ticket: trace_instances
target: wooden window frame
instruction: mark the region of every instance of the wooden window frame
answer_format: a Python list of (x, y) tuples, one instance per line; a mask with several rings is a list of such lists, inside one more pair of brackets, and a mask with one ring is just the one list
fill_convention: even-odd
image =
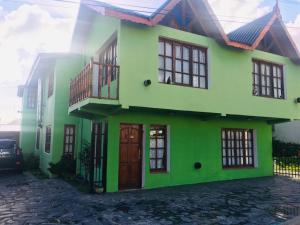
[[(72, 124), (67, 124), (65, 125), (64, 126), (64, 132), (63, 153), (64, 155), (68, 155), (74, 157), (75, 148), (76, 140), (76, 126)], [(73, 133), (71, 134), (67, 134), (67, 130), (69, 129), (73, 129)], [(71, 152), (67, 151), (66, 147), (68, 144), (68, 148), (72, 147), (71, 148)], [(72, 137), (73, 142), (70, 142), (70, 139)], [(67, 139), (69, 139), (69, 142), (67, 142)], [(69, 138), (67, 138), (68, 136)]]
[(48, 98), (52, 96), (53, 95), (54, 87), (54, 75), (55, 74), (51, 73), (48, 78)]
[(49, 154), (51, 151), (51, 135), (52, 131), (51, 129), (51, 125), (47, 125), (49, 126), (46, 126), (45, 139), (45, 152)]
[[(269, 98), (280, 99), (285, 99), (284, 72), (283, 65), (282, 65), (275, 63), (263, 61), (264, 60), (253, 59), (252, 62), (252, 90), (253, 96), (265, 97)], [(265, 74), (262, 73), (262, 65), (271, 67), (270, 68), (270, 74), (269, 76)], [(255, 70), (255, 65), (259, 66), (258, 67), (258, 71)], [(269, 95), (267, 92), (269, 87), (270, 91)], [(276, 68), (277, 72), (274, 71), (274, 67)], [(280, 75), (279, 76), (278, 71), (280, 71)], [(268, 79), (270, 79), (269, 83), (268, 85)], [(265, 93), (262, 93), (264, 89)], [(258, 77), (258, 82), (257, 80)]]
[[(208, 89), (208, 49), (204, 47), (199, 46), (165, 38), (159, 38), (159, 45), (160, 47), (163, 42), (164, 47), (163, 54), (162, 54), (159, 46), (159, 53), (158, 55), (159, 59), (159, 64), (161, 64), (161, 59), (163, 59), (163, 67), (159, 66), (159, 82), (162, 83), (172, 84), (182, 86), (204, 89)], [(171, 56), (167, 56), (166, 47), (167, 44), (171, 45)], [(188, 49), (188, 59), (184, 59), (183, 49), (185, 48)], [(166, 64), (166, 60), (171, 60), (171, 69), (167, 69)], [(177, 70), (176, 65), (177, 61), (181, 61), (181, 71)], [(181, 82), (176, 82), (176, 74), (181, 74)], [(180, 47), (181, 51), (181, 57), (178, 57), (176, 47)], [(188, 71), (184, 71), (184, 62), (188, 62)], [(189, 81), (185, 84), (183, 76), (188, 76)], [(198, 84), (196, 87), (194, 84), (194, 78), (198, 78)], [(171, 73), (171, 80), (167, 79), (166, 73)], [(197, 51), (197, 58), (195, 61), (194, 55), (194, 51)], [(194, 65), (197, 66), (197, 73), (195, 73), (194, 69)], [(201, 69), (199, 69), (204, 67), (203, 74), (205, 75), (201, 74)], [(203, 57), (204, 61), (201, 61), (201, 55), (205, 56)], [(203, 81), (205, 83), (203, 86)], [(160, 76), (163, 74), (163, 77)]]
[(28, 87), (27, 98), (27, 108), (31, 109), (35, 109), (37, 104), (37, 87), (28, 86), (30, 87)]
[[(117, 39), (115, 39), (103, 49), (99, 55), (99, 63), (105, 65), (112, 65), (112, 68), (114, 68), (114, 66), (117, 66)], [(107, 85), (108, 83), (108, 75), (107, 77), (108, 71), (104, 71), (103, 74), (101, 82), (101, 86)], [(115, 70), (111, 72), (111, 82), (115, 80), (117, 75)], [(107, 67), (102, 67), (106, 70), (109, 68)]]
[[(166, 125), (151, 125), (150, 128), (150, 141), (149, 156), (149, 160), (150, 172), (153, 173), (166, 173), (168, 169), (168, 130)], [(158, 137), (152, 138), (151, 135), (151, 131), (152, 131), (154, 130), (158, 131), (159, 130), (164, 130), (164, 139), (163, 137), (164, 143), (164, 148), (158, 147), (157, 140), (162, 138), (156, 138)], [(158, 160), (162, 160), (163, 166), (163, 168), (158, 168), (157, 163)], [(158, 150), (163, 150), (163, 157), (158, 157)], [(155, 139), (155, 148), (151, 148), (151, 140), (154, 139)], [(155, 160), (155, 167), (153, 170), (151, 167), (151, 160)], [(155, 151), (155, 157), (151, 157), (151, 152), (152, 150)]]
[[(222, 160), (222, 166), (224, 169), (241, 168), (255, 168), (255, 133), (253, 129), (223, 128), (221, 131), (221, 138)], [(250, 138), (245, 135), (246, 132), (250, 134)]]

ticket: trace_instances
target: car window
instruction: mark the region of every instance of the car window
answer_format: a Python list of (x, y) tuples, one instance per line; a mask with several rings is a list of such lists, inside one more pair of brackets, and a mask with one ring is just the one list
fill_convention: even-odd
[(0, 141), (0, 149), (10, 149), (15, 148), (16, 142), (12, 141)]

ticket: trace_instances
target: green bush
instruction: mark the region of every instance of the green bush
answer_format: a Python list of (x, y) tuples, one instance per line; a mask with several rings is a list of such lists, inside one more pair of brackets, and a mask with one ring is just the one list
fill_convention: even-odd
[(84, 180), (87, 181), (88, 181), (90, 174), (91, 169), (93, 166), (93, 164), (91, 164), (91, 157), (92, 151), (91, 144), (89, 142), (85, 141), (83, 142), (83, 146), (80, 152), (79, 157), (80, 162), (84, 169)]
[(282, 142), (278, 140), (273, 140), (273, 156), (279, 157), (282, 156), (290, 157), (293, 156), (298, 156), (298, 151), (300, 151), (300, 145), (298, 144), (292, 143), (288, 143)]
[(49, 167), (48, 170), (53, 174), (59, 176), (57, 177), (66, 178), (70, 178), (75, 176), (76, 172), (76, 160), (72, 158), (74, 157), (68, 155), (64, 155), (59, 162), (55, 163), (49, 163)]
[(39, 170), (39, 161), (40, 161), (38, 156), (37, 156), (32, 153), (27, 156), (26, 157), (24, 160), (24, 169), (27, 170), (32, 171)]

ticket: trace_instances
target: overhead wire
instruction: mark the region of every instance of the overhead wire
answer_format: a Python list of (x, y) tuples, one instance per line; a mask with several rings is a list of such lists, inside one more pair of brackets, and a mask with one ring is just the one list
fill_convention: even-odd
[[(166, 15), (168, 11), (162, 9), (158, 11), (159, 7), (157, 8), (144, 6), (140, 6), (131, 4), (127, 4), (116, 2), (111, 1), (107, 2), (91, 0), (89, 3), (85, 2), (85, 5), (90, 6), (101, 6), (101, 5), (107, 8), (115, 9), (116, 7), (120, 9), (119, 5), (125, 6), (130, 8), (123, 8), (121, 7), (122, 10), (127, 10), (141, 15), (142, 16)], [(221, 15), (215, 14), (216, 16), (221, 17), (225, 17), (225, 19), (217, 19), (214, 20), (210, 18), (205, 20), (222, 22), (227, 23), (231, 23), (246, 24), (250, 22), (256, 18), (245, 17), (241, 17), (226, 15)], [(33, 0), (0, 0), (0, 2), (3, 1), (15, 2), (22, 3), (35, 4), (43, 6), (58, 7), (68, 8), (61, 5), (51, 5), (43, 3), (39, 1)], [(79, 5), (81, 1), (68, 0), (46, 0), (50, 3), (52, 1), (52, 2), (56, 2), (64, 4), (75, 4)], [(287, 4), (296, 4), (300, 6), (300, 3), (295, 1), (296, 0), (281, 0), (281, 4), (283, 1), (290, 2)], [(287, 28), (294, 29), (300, 29), (300, 26), (286, 26)], [(235, 20), (236, 19), (234, 18), (244, 19), (247, 21)], [(249, 0), (235, 0), (238, 1), (249, 2)], [(132, 9), (132, 7), (138, 8), (136, 9)], [(287, 21), (283, 21), (283, 22), (288, 23)], [(115, 4), (117, 6), (115, 6), (111, 4)], [(152, 11), (149, 10), (151, 9)]]

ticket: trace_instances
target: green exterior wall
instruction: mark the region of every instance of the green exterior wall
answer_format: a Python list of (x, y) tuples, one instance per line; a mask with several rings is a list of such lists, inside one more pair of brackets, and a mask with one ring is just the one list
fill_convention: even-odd
[[(113, 192), (118, 191), (119, 143), (120, 123), (127, 123), (140, 124), (144, 125), (144, 158), (145, 162), (144, 173), (145, 180), (144, 187), (146, 189), (168, 186), (199, 183), (224, 180), (248, 178), (252, 177), (273, 176), (272, 145), (272, 127), (264, 122), (258, 121), (247, 121), (222, 120), (202, 121), (201, 117), (174, 115), (158, 113), (138, 113), (128, 112), (108, 118), (108, 129), (109, 135), (108, 145), (107, 192)], [(256, 133), (257, 167), (248, 169), (222, 169), (221, 128), (239, 128), (254, 129)], [(169, 125), (170, 171), (167, 173), (150, 173), (149, 150), (150, 145), (149, 140), (150, 133), (149, 129), (151, 124)], [(202, 169), (198, 170), (194, 169), (194, 162), (202, 162)]]
[(35, 147), (36, 131), (35, 133), (36, 125), (36, 109), (31, 109), (27, 107), (28, 88), (26, 87), (23, 94), (22, 101), (22, 112), (21, 127), (19, 144), (21, 148), (25, 158), (30, 154), (35, 153)]
[[(256, 50), (254, 51), (244, 51), (221, 45), (211, 38), (198, 35), (162, 26), (147, 27), (123, 22), (121, 27), (119, 45), (119, 62), (121, 70), (120, 79), (120, 103), (125, 109), (129, 106), (134, 106), (150, 108), (171, 109), (185, 111), (206, 112), (261, 117), (281, 118), (292, 119), (300, 119), (300, 105), (295, 103), (295, 99), (300, 96), (300, 91), (299, 87), (300, 79), (300, 66), (293, 63), (288, 58)], [(164, 84), (158, 82), (158, 49), (159, 37), (164, 37), (202, 46), (208, 48), (209, 78), (209, 90), (203, 89)], [(252, 96), (252, 60), (254, 58), (273, 62), (284, 65), (285, 77), (286, 98), (284, 100)], [(147, 79), (152, 80), (152, 85), (144, 88), (143, 81)]]
[[(118, 20), (113, 18), (95, 15), (89, 31), (83, 44), (82, 57), (61, 57), (57, 59), (53, 69), (55, 80), (53, 97), (48, 98), (48, 73), (41, 77), (44, 87), (44, 117), (41, 135), (40, 149), (41, 169), (48, 173), (47, 169), (50, 162), (58, 162), (63, 154), (63, 133), (65, 124), (76, 124), (76, 152), (77, 160), (84, 140), (90, 142), (91, 138), (91, 120), (108, 120), (107, 192), (118, 192), (119, 141), (120, 123), (142, 124), (144, 128), (144, 165), (143, 169), (145, 189), (177, 185), (254, 177), (269, 176), (273, 175), (272, 158), (272, 130), (267, 121), (277, 119), (300, 119), (300, 105), (295, 104), (295, 98), (300, 97), (300, 67), (291, 62), (288, 58), (260, 51), (244, 51), (223, 45), (210, 38), (162, 26), (148, 27)], [(203, 89), (163, 84), (158, 82), (158, 53), (159, 37), (164, 37), (208, 48), (208, 55), (209, 79), (208, 89)], [(90, 58), (95, 56), (114, 38), (118, 39), (117, 52), (118, 56), (117, 60), (120, 70), (119, 100), (112, 100), (91, 98), (69, 107), (69, 89), (70, 79), (78, 75)], [(221, 158), (221, 128), (241, 128), (254, 129), (256, 134), (257, 152), (257, 167), (249, 169), (223, 169)], [(252, 59), (259, 59), (284, 65), (285, 78), (286, 100), (275, 99), (252, 96)], [(168, 125), (170, 132), (170, 172), (161, 174), (151, 174), (149, 167), (149, 129), (151, 124), (157, 124)], [(36, 121), (33, 113), (23, 110), (21, 145), (27, 150), (34, 149)], [(51, 125), (52, 129), (51, 150), (50, 154), (44, 153), (46, 125)], [(199, 113), (209, 113), (220, 114), (213, 120), (205, 120)], [(199, 170), (194, 170), (194, 163), (199, 161), (204, 166)], [(227, 115), (234, 115), (238, 117), (246, 116), (249, 120), (238, 119), (234, 120)], [(142, 84), (147, 78), (153, 82), (150, 86), (146, 87)], [(26, 126), (33, 124), (33, 128), (27, 131)], [(77, 161), (77, 172), (80, 172), (79, 159)], [(138, 111), (142, 107), (144, 111)], [(105, 92), (105, 87), (101, 90)], [(112, 86), (116, 85), (115, 81)]]

